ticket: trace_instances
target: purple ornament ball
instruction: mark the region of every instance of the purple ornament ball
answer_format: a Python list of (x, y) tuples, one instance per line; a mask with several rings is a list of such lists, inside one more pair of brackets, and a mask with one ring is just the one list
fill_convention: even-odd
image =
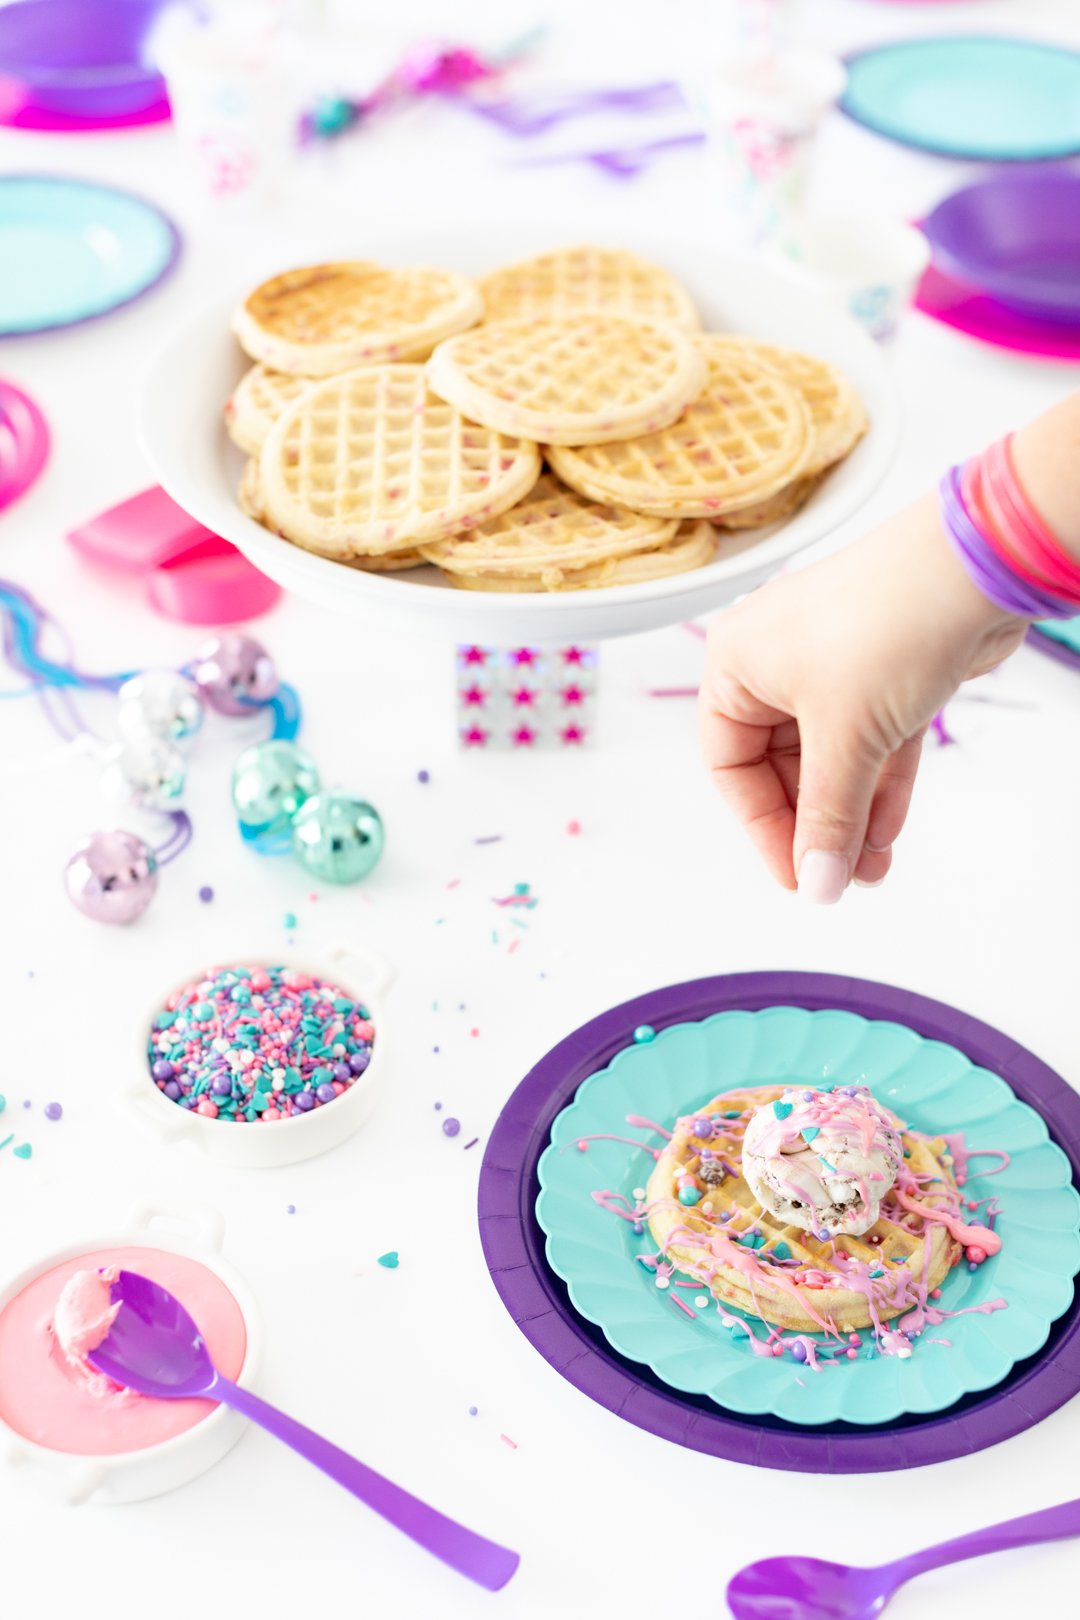
[(127, 924), (133, 922), (143, 913), (156, 891), (158, 880), (158, 864), (153, 850), (139, 837), (121, 829), (94, 832), (72, 855), (65, 866), (64, 881), (69, 898), (78, 909), (93, 920), (111, 924)]
[(280, 685), (273, 659), (258, 640), (241, 632), (228, 632), (210, 638), (198, 648), (193, 673), (194, 679), (206, 703), (219, 713), (231, 716), (249, 714), (274, 696)]

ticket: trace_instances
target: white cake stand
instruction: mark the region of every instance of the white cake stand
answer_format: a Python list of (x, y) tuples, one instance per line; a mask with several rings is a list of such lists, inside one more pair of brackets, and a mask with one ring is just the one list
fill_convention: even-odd
[[(889, 467), (900, 434), (897, 397), (885, 357), (852, 319), (763, 264), (719, 255), (698, 244), (620, 233), (618, 243), (670, 268), (689, 287), (709, 329), (730, 330), (812, 352), (838, 365), (856, 386), (866, 406), (871, 428), (850, 457), (829, 476), (809, 503), (789, 520), (769, 530), (732, 533), (719, 560), (696, 571), (640, 584), (554, 594), (475, 593), (453, 587), (429, 567), (390, 575), (370, 574), (309, 553), (268, 532), (241, 511), (235, 493), (244, 459), (224, 434), (222, 407), (248, 363), (229, 331), (229, 314), (246, 287), (240, 286), (178, 327), (152, 365), (141, 403), (140, 423), (144, 449), (160, 484), (190, 515), (237, 546), (258, 569), (290, 591), (353, 620), (451, 640), (501, 646), (590, 642), (665, 626), (725, 605), (760, 583), (796, 552), (827, 535), (864, 505)], [(280, 257), (283, 265), (360, 255), (393, 264), (428, 263), (449, 266), (471, 274), (565, 243), (569, 233), (551, 225), (529, 229), (454, 227), (372, 241), (358, 234), (350, 243), (290, 242)]]

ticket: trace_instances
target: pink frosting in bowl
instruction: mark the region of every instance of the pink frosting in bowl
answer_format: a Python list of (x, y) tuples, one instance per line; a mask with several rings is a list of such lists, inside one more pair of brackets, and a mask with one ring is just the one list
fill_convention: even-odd
[(0, 1420), (25, 1439), (56, 1451), (77, 1455), (113, 1455), (142, 1450), (185, 1433), (218, 1409), (216, 1403), (199, 1399), (167, 1401), (133, 1394), (93, 1370), (86, 1360), (86, 1353), (105, 1337), (114, 1310), (109, 1294), (109, 1271), (125, 1269), (146, 1275), (174, 1293), (199, 1325), (215, 1363), (227, 1378), (237, 1379), (247, 1354), (247, 1330), (241, 1309), (228, 1287), (211, 1269), (186, 1255), (134, 1245), (93, 1251), (67, 1259), (34, 1276), (0, 1311)]

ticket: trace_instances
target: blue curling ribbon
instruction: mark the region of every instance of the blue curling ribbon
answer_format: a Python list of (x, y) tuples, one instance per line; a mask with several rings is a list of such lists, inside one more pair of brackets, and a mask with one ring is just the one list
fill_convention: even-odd
[(123, 672), (112, 675), (96, 676), (83, 673), (70, 663), (58, 663), (42, 654), (39, 645), (42, 629), (52, 621), (50, 615), (36, 603), (30, 594), (13, 583), (0, 581), (0, 610), (4, 617), (4, 650), (9, 663), (28, 676), (31, 684), (24, 689), (0, 693), (5, 698), (29, 695), (45, 686), (116, 691), (134, 672)]
[(275, 695), (266, 705), (273, 715), (273, 727), (270, 739), (291, 741), (295, 739), (300, 729), (302, 717), (302, 708), (297, 690), (287, 683), (282, 682)]

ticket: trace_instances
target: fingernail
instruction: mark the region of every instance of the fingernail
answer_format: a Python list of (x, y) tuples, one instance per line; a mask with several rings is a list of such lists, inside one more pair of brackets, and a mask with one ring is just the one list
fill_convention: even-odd
[(885, 880), (883, 876), (881, 879), (871, 881), (861, 880), (857, 878), (853, 879), (854, 885), (860, 887), (871, 889), (881, 886)]
[(805, 853), (800, 864), (798, 876), (798, 894), (811, 904), (828, 905), (838, 902), (847, 886), (849, 873), (847, 860), (842, 854), (811, 849)]

